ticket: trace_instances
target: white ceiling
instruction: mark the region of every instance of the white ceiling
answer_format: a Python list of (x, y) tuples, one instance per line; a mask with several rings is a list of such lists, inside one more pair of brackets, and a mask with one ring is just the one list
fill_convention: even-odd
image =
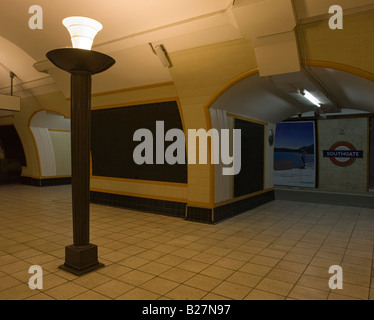
[[(149, 44), (164, 44), (169, 53), (186, 49), (244, 37), (236, 22), (234, 11), (246, 6), (258, 6), (274, 0), (86, 0), (40, 0), (35, 3), (25, 0), (1, 0), (2, 8), (0, 12), (0, 93), (9, 94), (10, 84), (9, 71), (13, 71), (17, 76), (15, 80), (15, 95), (36, 94), (60, 89), (65, 96), (69, 96), (69, 77), (66, 73), (51, 66), (46, 59), (45, 54), (52, 49), (71, 46), (69, 34), (61, 22), (64, 17), (75, 15), (82, 15), (96, 19), (102, 23), (104, 27), (95, 38), (93, 49), (111, 55), (118, 62), (105, 73), (97, 75), (93, 84), (93, 93), (115, 90), (171, 81), (173, 80), (168, 69), (162, 66), (158, 58), (152, 51)], [(297, 96), (292, 97), (293, 87), (298, 83), (311, 81), (302, 73), (291, 73), (286, 75), (246, 80), (241, 86), (252, 86), (258, 90), (251, 90), (235, 98), (241, 100), (247, 99), (275, 104), (279, 113), (277, 119), (295, 112), (308, 110), (309, 106)], [(326, 78), (325, 85), (329, 86), (328, 91), (339, 97), (340, 103), (374, 112), (371, 102), (372, 84), (366, 80), (348, 75), (342, 75), (330, 70), (314, 70), (319, 78)], [(331, 5), (336, 4), (336, 0), (294, 0), (295, 15), (299, 21), (310, 21), (325, 17)], [(31, 4), (38, 4), (43, 10), (43, 30), (31, 30), (27, 24), (32, 15), (28, 11)], [(346, 10), (366, 10), (374, 5), (374, 0), (339, 0), (340, 4)], [(258, 111), (260, 116), (272, 118), (266, 107)], [(273, 3), (286, 3), (291, 0), (277, 0)], [(267, 19), (267, 12), (262, 12), (263, 18)], [(237, 84), (237, 93), (243, 92)], [(35, 70), (48, 70), (48, 74)], [(320, 92), (318, 87), (315, 92)]]

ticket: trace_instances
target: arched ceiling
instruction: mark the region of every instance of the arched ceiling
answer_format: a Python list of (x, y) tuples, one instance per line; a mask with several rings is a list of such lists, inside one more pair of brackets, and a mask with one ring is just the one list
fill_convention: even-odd
[[(28, 23), (33, 14), (28, 13), (32, 3), (27, 0), (3, 0), (0, 16), (0, 36), (9, 41), (8, 46), (1, 46), (2, 55), (0, 61), (5, 66), (4, 70), (0, 75), (0, 92), (4, 93), (5, 88), (9, 86), (9, 75), (7, 71), (14, 67), (7, 63), (7, 57), (13, 57), (13, 50), (10, 46), (17, 46), (19, 51), (24, 51), (24, 59), (33, 60), (27, 62), (30, 68), (35, 64), (38, 71), (48, 71), (59, 88), (68, 97), (69, 87), (68, 76), (64, 72), (51, 67), (46, 61), (46, 53), (53, 49), (71, 46), (70, 36), (60, 21), (67, 16), (80, 15), (93, 18), (101, 22), (104, 27), (95, 38), (93, 49), (110, 55), (118, 61), (115, 66), (102, 75), (97, 75), (93, 84), (93, 92), (102, 92), (151, 84), (172, 81), (169, 71), (161, 65), (157, 56), (152, 51), (148, 43), (156, 44), (169, 40), (167, 48), (170, 52), (190, 47), (228, 40), (240, 37), (240, 33), (230, 24), (226, 15), (226, 11), (230, 6), (233, 0), (156, 0), (112, 0), (108, 1), (94, 0), (68, 0), (64, 1), (48, 0), (40, 0), (37, 4), (43, 9), (43, 29), (30, 29)], [(21, 71), (17, 71), (18, 83), (24, 84), (35, 80), (35, 76), (31, 77)], [(216, 28), (226, 29), (224, 36), (222, 32), (211, 32)], [(45, 78), (47, 74), (39, 73), (39, 79)], [(39, 87), (45, 83), (36, 82), (34, 86)], [(199, 37), (191, 37), (195, 32), (199, 32)], [(180, 36), (185, 36), (189, 39), (186, 43)]]
[[(211, 107), (250, 118), (276, 123), (297, 115), (321, 114), (333, 114), (352, 109), (361, 110), (365, 112), (374, 113), (374, 82), (348, 72), (322, 67), (306, 67), (302, 72), (279, 75), (268, 77), (261, 77), (257, 74), (248, 77), (240, 81), (227, 90), (213, 103)], [(308, 90), (323, 104), (319, 109), (300, 94), (301, 90)]]
[[(66, 16), (81, 15), (91, 17), (101, 22), (104, 26), (95, 39), (93, 49), (110, 55), (117, 60), (116, 65), (105, 73), (97, 75), (93, 84), (93, 93), (103, 92), (172, 81), (169, 69), (162, 66), (157, 56), (153, 53), (149, 44), (164, 44), (168, 52), (175, 52), (195, 47), (243, 38), (243, 31), (237, 24), (235, 12), (239, 12), (243, 8), (251, 8), (272, 1), (277, 5), (285, 4), (291, 0), (134, 0), (66, 0), (62, 1), (52, 0), (40, 0), (36, 3), (25, 0), (2, 0), (2, 8), (0, 15), (0, 94), (9, 94), (10, 81), (9, 72), (13, 72), (18, 76), (15, 80), (15, 94), (22, 96), (31, 92), (39, 94), (59, 89), (67, 98), (69, 94), (69, 76), (64, 72), (52, 66), (46, 59), (45, 54), (52, 49), (71, 46), (69, 34), (61, 22)], [(303, 73), (285, 75), (281, 77), (276, 76), (260, 78), (258, 83), (253, 83), (258, 89), (258, 94), (253, 93), (249, 98), (259, 101), (267, 90), (272, 90), (280, 117), (290, 114), (295, 109), (285, 97), (290, 97), (288, 82), (290, 76), (294, 82), (296, 77), (306, 78)], [(329, 7), (337, 3), (333, 0), (292, 0), (295, 18), (299, 23), (326, 18)], [(371, 99), (371, 93), (362, 88), (372, 89), (366, 83), (362, 84), (359, 79), (351, 85), (346, 82), (353, 79), (341, 77), (339, 82), (331, 82), (330, 92), (344, 100), (345, 96), (358, 105), (371, 105), (360, 101)], [(374, 8), (374, 0), (340, 0), (340, 5), (347, 11), (358, 12)], [(30, 30), (28, 23), (33, 14), (28, 11), (32, 4), (38, 4), (43, 10), (43, 29)], [(309, 109), (303, 101), (296, 103), (296, 110)], [(261, 26), (251, 25), (252, 21), (244, 21), (247, 27), (256, 28)], [(268, 12), (264, 11), (260, 14), (264, 19), (268, 19)], [(330, 72), (320, 76), (337, 77)]]

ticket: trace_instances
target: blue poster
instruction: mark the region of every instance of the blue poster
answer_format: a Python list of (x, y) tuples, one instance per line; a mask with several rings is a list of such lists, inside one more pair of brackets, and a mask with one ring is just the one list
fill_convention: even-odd
[(316, 188), (316, 157), (315, 134), (315, 125), (314, 121), (296, 121), (294, 122), (284, 122), (277, 124), (275, 137), (274, 158), (274, 185), (279, 186), (286, 186)]

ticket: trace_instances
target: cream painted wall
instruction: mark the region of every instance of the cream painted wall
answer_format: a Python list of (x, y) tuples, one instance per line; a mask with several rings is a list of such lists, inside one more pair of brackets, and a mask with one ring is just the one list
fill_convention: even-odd
[[(209, 130), (211, 127), (211, 121), (208, 109), (214, 98), (223, 87), (235, 78), (247, 71), (257, 67), (253, 48), (249, 40), (241, 39), (187, 50), (169, 54), (174, 67), (170, 69), (178, 94), (186, 127), (185, 129), (202, 129)], [(213, 206), (214, 202), (214, 185), (213, 181), (214, 169), (211, 165), (197, 165), (188, 165), (188, 202), (192, 205), (207, 205)]]
[(176, 89), (173, 83), (169, 82), (164, 84), (145, 87), (135, 88), (128, 90), (118, 91), (110, 93), (99, 95), (93, 95), (91, 103), (93, 109), (118, 106), (119, 107), (129, 105), (151, 102), (156, 101), (161, 101), (165, 99), (177, 98), (178, 96)]
[(302, 34), (299, 33), (299, 42), (301, 49), (303, 59), (326, 61), (343, 64), (361, 69), (369, 72), (374, 73), (374, 61), (373, 57), (374, 53), (374, 12), (372, 12), (358, 14), (344, 17), (344, 21), (343, 30), (331, 30), (328, 25), (328, 20), (304, 25), (301, 28)]

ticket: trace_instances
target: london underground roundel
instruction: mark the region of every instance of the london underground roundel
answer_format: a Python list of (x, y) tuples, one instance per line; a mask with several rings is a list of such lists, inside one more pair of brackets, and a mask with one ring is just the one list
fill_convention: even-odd
[(363, 158), (363, 151), (358, 151), (351, 143), (345, 142), (337, 142), (329, 149), (331, 150), (324, 150), (323, 153), (324, 157), (328, 157), (335, 165), (342, 166), (348, 166), (355, 162), (356, 158)]

